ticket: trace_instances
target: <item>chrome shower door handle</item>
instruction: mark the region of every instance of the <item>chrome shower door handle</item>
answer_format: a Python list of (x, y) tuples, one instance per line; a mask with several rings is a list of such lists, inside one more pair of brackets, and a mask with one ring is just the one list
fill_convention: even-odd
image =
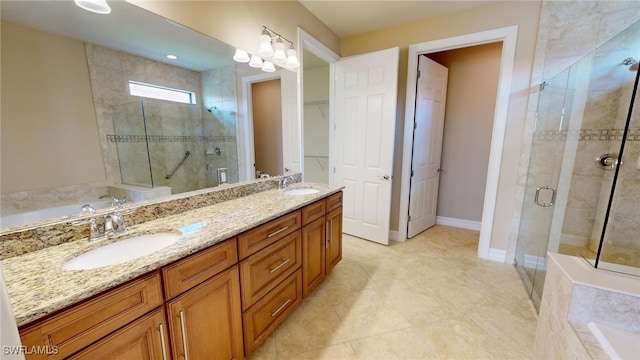
[[(556, 189), (548, 185), (544, 185), (546, 186), (537, 187), (534, 201), (538, 206), (545, 207), (550, 207), (554, 205), (556, 197)], [(547, 190), (551, 191), (551, 201), (548, 203), (540, 203), (539, 200), (540, 192), (543, 190)]]

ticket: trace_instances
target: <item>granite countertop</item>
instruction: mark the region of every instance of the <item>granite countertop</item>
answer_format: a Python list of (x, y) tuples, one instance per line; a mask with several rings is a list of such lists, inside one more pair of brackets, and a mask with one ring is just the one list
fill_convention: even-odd
[[(13, 310), (18, 326), (22, 326), (73, 304), (220, 242), (341, 190), (338, 186), (310, 183), (296, 183), (290, 188), (314, 188), (320, 191), (309, 195), (286, 195), (280, 190), (269, 190), (213, 205), (196, 209), (129, 227), (128, 232), (118, 238), (100, 241), (92, 241), (84, 239), (50, 247), (4, 260), (1, 263)], [(66, 270), (61, 267), (65, 262), (91, 249), (125, 238), (148, 233), (180, 231), (180, 229), (193, 224), (200, 224), (189, 228), (198, 230), (185, 232), (177, 242), (154, 253), (120, 264), (89, 270)]]

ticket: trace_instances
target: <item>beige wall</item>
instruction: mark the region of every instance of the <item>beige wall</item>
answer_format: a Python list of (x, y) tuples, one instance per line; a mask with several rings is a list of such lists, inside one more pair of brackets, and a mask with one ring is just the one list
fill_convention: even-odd
[[(2, 21), (2, 52), (1, 67), (5, 70), (2, 75), (1, 117), (2, 121), (1, 144), (1, 192), (4, 193), (105, 181), (105, 175), (87, 62), (83, 42), (40, 32)], [(34, 52), (40, 53), (37, 57), (32, 56)]]
[(276, 79), (252, 84), (252, 101), (254, 142), (255, 164), (256, 171), (261, 171), (270, 175), (278, 175), (283, 173), (282, 140), (281, 86), (280, 79)]
[(391, 229), (397, 229), (399, 212), (403, 137), (408, 45), (515, 25), (519, 26), (505, 138), (492, 237), (490, 247), (498, 249), (506, 249), (510, 218), (512, 210), (523, 128), (525, 115), (541, 5), (541, 1), (502, 1), (482, 7), (466, 11), (426, 19), (341, 39), (341, 55), (346, 56), (365, 53), (396, 46), (400, 47), (399, 87), (394, 164), (394, 182), (392, 200)]
[(494, 43), (447, 51), (427, 55), (433, 60), (449, 68), (442, 154), (437, 216), (481, 222), (493, 123), (502, 49), (502, 43)]
[(323, 23), (313, 15), (297, 1), (185, 1), (129, 0), (129, 2), (220, 40), (232, 46), (244, 49), (250, 53), (256, 53), (259, 43), (258, 39), (264, 25), (277, 32), (296, 44), (298, 26), (335, 52), (339, 54), (339, 38)]

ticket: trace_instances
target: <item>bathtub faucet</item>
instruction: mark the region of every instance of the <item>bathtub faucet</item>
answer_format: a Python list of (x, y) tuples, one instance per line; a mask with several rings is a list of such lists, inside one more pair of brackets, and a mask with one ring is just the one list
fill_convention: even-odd
[(111, 204), (111, 206), (116, 207), (120, 207), (126, 203), (126, 199), (123, 195), (122, 199), (112, 195), (104, 195), (99, 197), (99, 199), (110, 198), (114, 201)]

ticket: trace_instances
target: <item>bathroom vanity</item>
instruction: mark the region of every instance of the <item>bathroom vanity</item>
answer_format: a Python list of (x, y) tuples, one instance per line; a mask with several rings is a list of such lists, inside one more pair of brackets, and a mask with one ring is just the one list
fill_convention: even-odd
[(87, 239), (74, 241), (3, 260), (8, 287), (27, 359), (94, 359), (98, 358), (183, 359), (241, 359), (253, 351), (312, 291), (342, 258), (342, 193), (339, 187), (314, 184), (295, 184), (314, 188), (318, 192), (293, 196), (275, 188), (132, 226), (125, 238), (135, 234), (182, 230), (183, 235), (176, 243), (152, 254), (119, 264), (88, 270), (65, 270), (61, 266), (70, 259), (100, 245)]

